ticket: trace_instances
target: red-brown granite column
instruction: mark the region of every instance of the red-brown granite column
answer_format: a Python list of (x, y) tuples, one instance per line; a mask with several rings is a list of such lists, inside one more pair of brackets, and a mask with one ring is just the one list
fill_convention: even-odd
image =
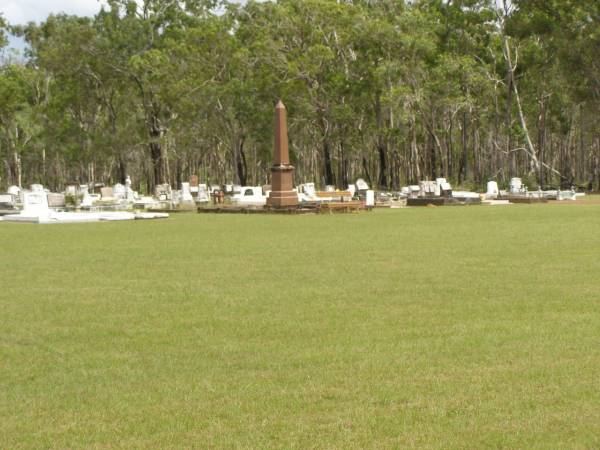
[(275, 144), (274, 163), (271, 169), (271, 178), (272, 190), (267, 201), (268, 207), (281, 208), (298, 205), (298, 200), (297, 193), (293, 191), (293, 181), (294, 167), (289, 164), (289, 155), (287, 126), (286, 109), (283, 103), (279, 101), (275, 109)]

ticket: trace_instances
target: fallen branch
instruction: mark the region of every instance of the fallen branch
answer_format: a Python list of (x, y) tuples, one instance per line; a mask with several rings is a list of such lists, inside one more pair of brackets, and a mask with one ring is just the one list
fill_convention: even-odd
[[(547, 169), (551, 171), (560, 177), (564, 179), (567, 179), (561, 173), (554, 168), (543, 162), (539, 163), (539, 162), (536, 158), (536, 162), (539, 168), (540, 165)], [(523, 151), (529, 155), (530, 153), (528, 149), (524, 147), (519, 147), (512, 149), (509, 151), (503, 151), (503, 153), (507, 154), (513, 152), (519, 151)]]

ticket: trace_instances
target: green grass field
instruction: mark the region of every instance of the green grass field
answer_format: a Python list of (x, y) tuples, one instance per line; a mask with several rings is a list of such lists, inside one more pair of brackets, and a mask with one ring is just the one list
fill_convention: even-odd
[(600, 448), (600, 204), (491, 207), (458, 207), (387, 210), (355, 215), (309, 216), (181, 215), (165, 221), (42, 226), (0, 223), (0, 448), (341, 448)]

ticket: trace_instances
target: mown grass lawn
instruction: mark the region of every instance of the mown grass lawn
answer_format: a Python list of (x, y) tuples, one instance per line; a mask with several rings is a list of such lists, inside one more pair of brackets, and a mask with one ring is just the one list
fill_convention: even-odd
[(600, 204), (569, 206), (452, 207), (378, 211), (360, 215), (288, 216), (180, 215), (166, 221), (44, 226), (0, 223), (0, 448), (410, 448), (598, 448), (600, 444)]

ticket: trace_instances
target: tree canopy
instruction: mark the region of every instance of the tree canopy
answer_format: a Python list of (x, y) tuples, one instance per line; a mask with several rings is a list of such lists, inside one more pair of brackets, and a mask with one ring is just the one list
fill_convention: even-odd
[(51, 14), (43, 23), (12, 27), (0, 16), (0, 47), (6, 47), (6, 30), (24, 37), (28, 47), (23, 63), (6, 58), (0, 69), (0, 186), (38, 182), (59, 190), (67, 182), (117, 182), (130, 175), (141, 190), (150, 190), (158, 183), (178, 184), (194, 173), (206, 182), (267, 183), (272, 151), (272, 113), (275, 102), (281, 98), (289, 109), (290, 148), (298, 182), (311, 181), (343, 187), (360, 176), (382, 189), (392, 189), (424, 179), (442, 176), (464, 187), (482, 186), (491, 178), (505, 184), (511, 176), (524, 176), (532, 187), (576, 185), (599, 188), (600, 131), (597, 119), (600, 96), (600, 3), (581, 0), (353, 0), (287, 0), (240, 3), (204, 0), (109, 0), (107, 5), (93, 18)]

